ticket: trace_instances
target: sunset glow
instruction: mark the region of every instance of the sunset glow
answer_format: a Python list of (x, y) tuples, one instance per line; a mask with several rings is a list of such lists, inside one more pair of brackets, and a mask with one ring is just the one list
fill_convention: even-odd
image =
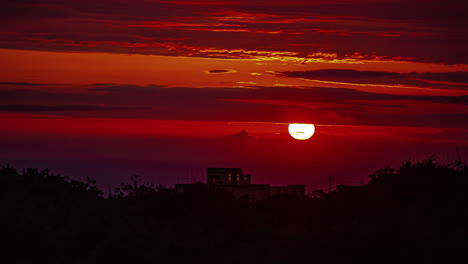
[[(334, 0), (326, 1), (220, 1), (78, 0), (61, 1), (49, 0), (19, 0), (2, 5), (0, 31), (0, 122), (0, 159), (13, 163), (17, 161), (62, 160), (162, 160), (178, 161), (177, 168), (227, 164), (237, 167), (243, 166), (263, 176), (266, 181), (284, 184), (283, 177), (291, 166), (298, 170), (293, 174), (298, 183), (323, 185), (331, 162), (347, 165), (330, 166), (350, 182), (358, 182), (357, 174), (381, 163), (397, 163), (408, 158), (436, 155), (468, 155), (468, 62), (466, 24), (468, 18), (461, 11), (467, 6), (459, 1)], [(260, 161), (284, 168), (284, 172), (259, 165)], [(175, 184), (177, 178), (166, 178), (168, 184)], [(290, 153), (299, 153), (302, 158), (292, 159)], [(352, 155), (358, 147), (361, 154), (359, 158)], [(300, 127), (288, 124), (313, 124)], [(72, 173), (76, 170), (68, 168), (64, 173)], [(316, 174), (309, 174), (312, 165)], [(154, 175), (158, 172), (141, 172)]]
[(2, 217), (3, 263), (70, 263), (234, 263), (322, 263), (387, 262), (430, 263), (440, 254), (448, 264), (466, 256), (468, 225), (468, 0), (47, 0), (12, 0), (0, 2), (0, 201)]

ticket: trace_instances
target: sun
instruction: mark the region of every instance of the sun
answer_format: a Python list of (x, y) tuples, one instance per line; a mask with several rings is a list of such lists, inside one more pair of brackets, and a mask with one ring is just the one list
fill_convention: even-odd
[(314, 135), (315, 131), (315, 126), (312, 124), (305, 124), (291, 123), (293, 124), (289, 124), (288, 130), (290, 135), (295, 139), (300, 140), (305, 140), (309, 139)]

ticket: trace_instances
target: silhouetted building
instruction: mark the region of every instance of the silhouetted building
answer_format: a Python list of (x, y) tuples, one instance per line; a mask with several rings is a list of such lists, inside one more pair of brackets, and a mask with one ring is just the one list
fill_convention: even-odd
[(285, 193), (290, 194), (295, 194), (299, 196), (301, 196), (305, 195), (305, 185), (289, 185), (285, 186), (274, 186), (270, 187), (270, 195), (285, 194)]
[(359, 186), (349, 185), (340, 184), (336, 186), (336, 191), (338, 192), (349, 191), (358, 190), (362, 188), (362, 186)]
[(189, 191), (201, 188), (206, 188), (221, 189), (230, 192), (237, 198), (246, 197), (252, 201), (256, 201), (263, 200), (272, 195), (283, 194), (294, 194), (298, 196), (305, 196), (305, 185), (292, 185), (277, 187), (271, 187), (267, 184), (251, 184), (251, 175), (245, 175), (241, 168), (207, 168), (206, 176), (207, 182), (206, 184), (176, 184), (176, 192), (182, 192)]
[(208, 168), (206, 178), (207, 176), (207, 184), (210, 185), (247, 185), (251, 184), (251, 175), (244, 175), (241, 168)]

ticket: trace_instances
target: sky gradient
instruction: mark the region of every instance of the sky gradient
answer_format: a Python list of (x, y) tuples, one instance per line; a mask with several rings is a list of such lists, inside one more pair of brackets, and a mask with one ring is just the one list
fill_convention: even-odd
[[(0, 160), (23, 166), (47, 166), (69, 175), (78, 174), (79, 162), (72, 166), (60, 165), (60, 160), (115, 161), (105, 164), (110, 170), (124, 160), (169, 161), (180, 171), (171, 176), (171, 168), (161, 169), (157, 167), (139, 172), (140, 164), (133, 169), (154, 181), (172, 185), (189, 174), (190, 169), (203, 170), (204, 166), (226, 166), (243, 167), (254, 176), (253, 181), (276, 184), (301, 183), (321, 187), (329, 175), (335, 175), (342, 183), (357, 184), (375, 169), (412, 158), (420, 159), (436, 153), (442, 161), (458, 156), (468, 158), (468, 45), (466, 2), (453, 0), (403, 1), (399, 0), (259, 1), (182, 1), (108, 0), (95, 1), (19, 0), (1, 4), (0, 15)], [(287, 124), (296, 122), (316, 124), (316, 134), (310, 141), (294, 141), (287, 133)], [(242, 129), (255, 138), (243, 136)], [(100, 178), (105, 182), (116, 182), (108, 178)], [(124, 169), (111, 172), (123, 174)]]

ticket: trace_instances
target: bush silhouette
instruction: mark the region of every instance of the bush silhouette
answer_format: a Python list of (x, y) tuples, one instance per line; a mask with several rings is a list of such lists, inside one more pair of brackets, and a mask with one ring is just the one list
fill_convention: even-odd
[(431, 261), (437, 253), (454, 255), (467, 249), (468, 197), (468, 171), (466, 163), (458, 160), (442, 166), (432, 157), (420, 162), (406, 162), (398, 168), (386, 167), (370, 175), (368, 183), (354, 188), (343, 188), (331, 193), (316, 191), (306, 198), (287, 195), (278, 195), (256, 203), (234, 198), (230, 193), (206, 188), (195, 189), (191, 192), (177, 193), (173, 189), (142, 183), (140, 176), (132, 176), (129, 183), (124, 183), (106, 198), (91, 179), (87, 178), (84, 182), (52, 174), (48, 170), (26, 169), (20, 172), (8, 165), (0, 168), (0, 204), (2, 212), (1, 224), (2, 238), (7, 242), (4, 258), (14, 257), (15, 262), (26, 263), (46, 261), (52, 263), (131, 263), (178, 262), (267, 263), (280, 263), (306, 260), (331, 263), (364, 261), (391, 262), (405, 260), (419, 262)]

